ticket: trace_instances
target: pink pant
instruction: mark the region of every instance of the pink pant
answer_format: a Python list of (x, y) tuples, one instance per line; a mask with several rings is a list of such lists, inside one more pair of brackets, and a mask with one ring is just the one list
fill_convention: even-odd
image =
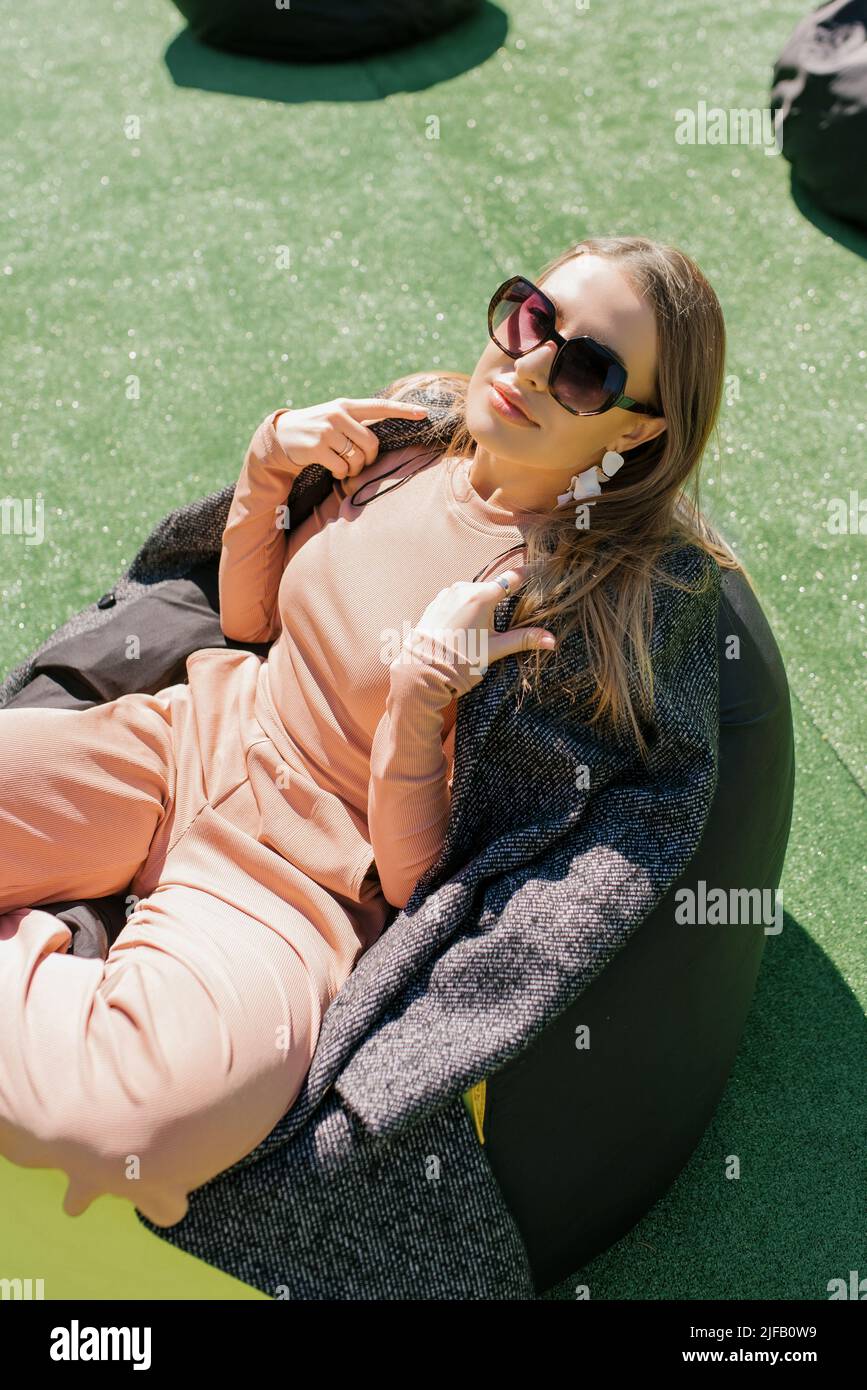
[[(293, 1103), (308, 1071), (324, 1012), (352, 965), (349, 933), (328, 939), (326, 925), (334, 920), (334, 898), (248, 833), (231, 807), (251, 808), (248, 786), (237, 781), (251, 739), (228, 709), (214, 746), (224, 750), (203, 770), (201, 731), (187, 685), (175, 685), (155, 695), (133, 694), (88, 710), (12, 709), (0, 711), (0, 1154), (23, 1166), (59, 1168), (70, 1176), (63, 1210), (76, 1216), (103, 1192), (129, 1198), (155, 1225), (170, 1226), (186, 1215), (189, 1193), (254, 1149)], [(105, 961), (69, 956), (70, 928), (34, 904), (131, 890), (130, 916)], [(251, 691), (256, 662), (242, 676)]]

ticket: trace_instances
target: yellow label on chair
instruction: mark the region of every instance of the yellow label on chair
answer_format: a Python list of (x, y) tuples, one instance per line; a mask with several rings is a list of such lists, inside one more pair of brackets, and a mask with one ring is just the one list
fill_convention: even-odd
[(486, 1083), (484, 1079), (463, 1094), (464, 1102), (473, 1120), (479, 1142), (484, 1145), (485, 1140), (483, 1131), (486, 1097)]

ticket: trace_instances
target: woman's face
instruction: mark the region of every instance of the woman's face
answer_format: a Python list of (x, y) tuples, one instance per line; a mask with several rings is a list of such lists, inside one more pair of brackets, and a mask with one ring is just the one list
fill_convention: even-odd
[[(478, 446), (476, 456), (487, 473), (493, 463), (505, 486), (519, 464), (524, 492), (531, 481), (526, 470), (537, 470), (540, 487), (548, 496), (554, 479), (569, 481), (569, 476), (600, 462), (605, 450), (616, 450), (628, 458), (627, 450), (661, 433), (666, 422), (616, 408), (596, 416), (579, 416), (568, 412), (546, 389), (557, 346), (552, 340), (514, 360), (490, 340), (472, 374), (467, 393), (467, 425)], [(653, 312), (609, 259), (583, 253), (560, 266), (538, 285), (557, 306), (556, 328), (565, 338), (586, 334), (617, 352), (629, 370), (625, 392), (635, 400), (653, 403), (656, 353), (656, 330)], [(502, 382), (521, 399), (533, 423), (514, 422), (497, 410), (492, 382)]]

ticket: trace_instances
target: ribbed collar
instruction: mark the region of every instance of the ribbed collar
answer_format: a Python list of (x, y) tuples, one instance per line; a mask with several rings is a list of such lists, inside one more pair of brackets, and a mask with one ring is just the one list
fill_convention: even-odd
[(463, 521), (479, 530), (494, 534), (502, 534), (504, 530), (521, 531), (534, 520), (537, 514), (531, 511), (513, 511), (482, 497), (472, 485), (469, 475), (472, 460), (463, 458), (456, 463), (449, 458), (442, 462), (443, 486), (447, 504)]

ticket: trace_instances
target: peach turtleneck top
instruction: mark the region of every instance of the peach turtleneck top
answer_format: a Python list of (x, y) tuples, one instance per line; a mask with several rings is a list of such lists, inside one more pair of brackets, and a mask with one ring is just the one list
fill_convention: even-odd
[[(379, 933), (389, 905), (404, 906), (421, 874), (439, 857), (449, 813), (457, 698), (484, 678), (472, 655), (413, 629), (429, 602), (455, 579), (471, 580), (503, 552), (522, 544), (531, 513), (510, 511), (481, 497), (469, 483), (469, 460), (442, 460), (438, 451), (405, 448), (383, 453), (353, 478), (338, 480), (325, 500), (295, 526), (291, 520), (291, 484), (301, 470), (283, 451), (275, 430), (279, 410), (263, 419), (249, 445), (224, 531), (219, 573), (222, 629), (229, 639), (272, 643), (259, 673), (255, 705), (263, 728), (279, 731), (272, 772), (282, 792), (281, 814), (298, 818), (291, 840), (293, 861), (314, 879), (360, 905), (376, 894), (383, 910), (365, 916), (364, 946)], [(485, 577), (492, 578), (525, 557), (518, 549), (495, 563)]]

